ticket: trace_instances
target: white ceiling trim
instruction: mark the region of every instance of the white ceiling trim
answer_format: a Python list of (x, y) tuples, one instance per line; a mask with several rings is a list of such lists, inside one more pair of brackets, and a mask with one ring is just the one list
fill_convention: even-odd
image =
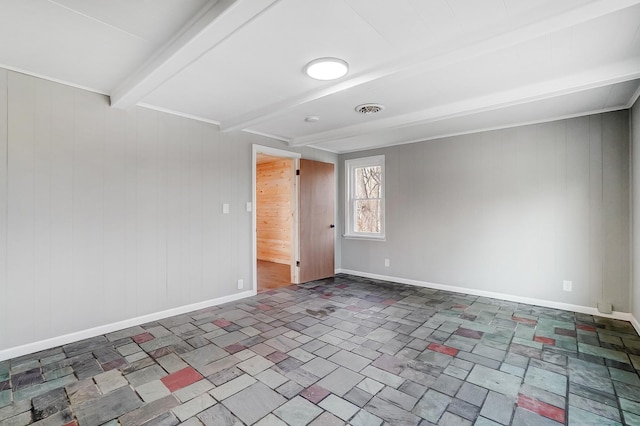
[(640, 96), (640, 86), (639, 86), (635, 93), (632, 96), (629, 101), (627, 105), (627, 108), (632, 108)]
[(190, 21), (164, 46), (155, 53), (144, 65), (116, 87), (111, 94), (111, 107), (126, 109), (138, 103), (147, 95), (208, 52), (268, 9), (280, 0), (253, 0), (249, 1), (235, 0), (221, 0), (210, 2)]
[(242, 130), (305, 104), (381, 78), (407, 71), (416, 74), (458, 63), (464, 60), (485, 55), (503, 49), (577, 25), (638, 4), (640, 0), (599, 0), (554, 16), (540, 18), (536, 16), (530, 17), (530, 23), (526, 25), (508, 23), (483, 32), (471, 38), (482, 41), (470, 44), (464, 42), (470, 38), (468, 34), (461, 38), (439, 46), (436, 50), (430, 49), (415, 53), (404, 59), (384, 64), (377, 68), (334, 84), (310, 91), (305, 94), (280, 101), (221, 122), (221, 131)]
[(640, 78), (640, 57), (631, 60), (563, 77), (488, 95), (469, 99), (419, 111), (377, 120), (292, 139), (291, 146), (298, 146), (311, 145), (387, 129), (408, 127), (507, 107), (547, 99), (615, 84)]
[(206, 118), (185, 113), (153, 105), (143, 103), (139, 103), (135, 106), (137, 106), (177, 116), (207, 123), (215, 125), (219, 127), (220, 123), (217, 121)]
[[(385, 143), (382, 145), (369, 147), (365, 149), (359, 148), (351, 150), (330, 151), (339, 154), (346, 154), (354, 152), (361, 152), (367, 150), (371, 150), (416, 143), (442, 139), (453, 137), (507, 129), (546, 123), (593, 115), (597, 114), (601, 114), (623, 110), (628, 108), (625, 106), (617, 106), (613, 107), (598, 109), (589, 111), (546, 118), (536, 120), (526, 121), (509, 124), (487, 127), (465, 131), (440, 134), (434, 136), (424, 137), (403, 141), (391, 143)], [(329, 150), (324, 149), (320, 146), (310, 145), (315, 149)]]
[(73, 83), (60, 79), (54, 78), (50, 76), (37, 73), (31, 71), (8, 65), (0, 63), (0, 67), (11, 71), (28, 75), (41, 79), (64, 85), (91, 92), (103, 95), (108, 96), (109, 94), (101, 90)]
[(271, 134), (252, 130), (250, 129), (246, 129), (248, 130), (244, 130), (244, 132), (260, 136), (277, 140), (287, 143), (290, 145), (291, 141), (289, 138), (284, 137)]

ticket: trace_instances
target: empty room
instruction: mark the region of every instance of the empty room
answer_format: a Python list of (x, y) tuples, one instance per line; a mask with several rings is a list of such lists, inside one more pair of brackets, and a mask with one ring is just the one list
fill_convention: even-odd
[(81, 426), (214, 426), (640, 425), (640, 215), (640, 0), (394, 0), (3, 0), (0, 7), (0, 425)]

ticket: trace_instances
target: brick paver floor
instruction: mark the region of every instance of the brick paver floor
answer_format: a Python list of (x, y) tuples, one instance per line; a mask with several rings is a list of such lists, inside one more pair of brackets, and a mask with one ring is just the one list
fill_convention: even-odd
[(334, 278), (270, 291), (244, 300), (181, 315), (17, 358), (0, 363), (0, 425), (217, 425), (427, 425), (595, 425), (640, 424), (640, 338), (628, 322), (498, 300), (343, 275)]

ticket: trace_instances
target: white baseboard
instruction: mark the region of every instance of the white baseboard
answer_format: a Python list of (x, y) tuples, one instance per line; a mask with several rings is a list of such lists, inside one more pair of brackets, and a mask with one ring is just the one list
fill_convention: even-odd
[(238, 300), (256, 295), (256, 290), (248, 290), (240, 293), (174, 308), (137, 317), (121, 321), (63, 335), (6, 349), (0, 350), (0, 361), (5, 360), (67, 344), (89, 338), (113, 332), (135, 326), (202, 309)]
[(507, 294), (454, 286), (421, 281), (369, 273), (345, 269), (337, 269), (335, 273), (341, 273), (379, 280), (394, 282), (411, 285), (477, 296), (493, 298), (513, 302), (522, 303), (563, 310), (576, 312), (603, 317), (622, 320), (631, 322), (640, 335), (640, 327), (633, 317), (630, 313), (614, 311), (612, 314), (604, 314), (598, 311), (597, 308), (539, 299), (525, 297)]

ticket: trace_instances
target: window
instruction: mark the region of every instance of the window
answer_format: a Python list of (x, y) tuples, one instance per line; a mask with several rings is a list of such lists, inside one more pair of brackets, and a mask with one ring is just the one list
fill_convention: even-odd
[(384, 156), (376, 156), (345, 161), (346, 175), (346, 206), (345, 237), (377, 239), (384, 239), (385, 235), (384, 210), (385, 212), (384, 197), (385, 192), (384, 183)]

